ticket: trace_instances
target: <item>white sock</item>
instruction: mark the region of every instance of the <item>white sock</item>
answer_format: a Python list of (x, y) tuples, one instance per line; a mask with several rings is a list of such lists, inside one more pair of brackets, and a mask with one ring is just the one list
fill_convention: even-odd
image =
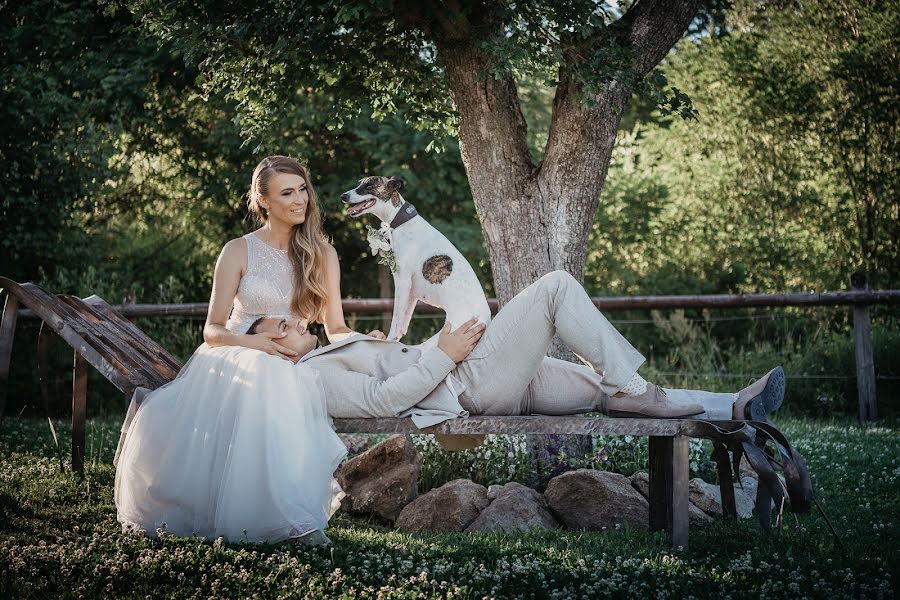
[(648, 382), (642, 378), (639, 374), (635, 373), (633, 377), (618, 391), (626, 395), (640, 395), (646, 392), (647, 388)]

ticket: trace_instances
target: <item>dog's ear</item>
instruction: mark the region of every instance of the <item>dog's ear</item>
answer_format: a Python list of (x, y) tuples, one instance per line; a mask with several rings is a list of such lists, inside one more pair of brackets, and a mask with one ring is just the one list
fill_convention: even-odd
[(398, 191), (404, 188), (405, 181), (398, 177), (392, 176), (387, 180), (386, 186), (389, 191)]

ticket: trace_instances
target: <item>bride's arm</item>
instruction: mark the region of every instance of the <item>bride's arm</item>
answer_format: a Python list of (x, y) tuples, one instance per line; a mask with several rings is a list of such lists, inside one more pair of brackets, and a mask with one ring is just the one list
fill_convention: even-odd
[[(327, 299), (324, 313), (322, 318), (327, 338), (332, 343), (339, 341), (357, 332), (350, 329), (345, 323), (341, 301), (340, 278), (340, 267), (339, 260), (336, 250), (329, 244), (327, 248), (325, 259), (325, 282), (327, 294)], [(384, 340), (384, 334), (377, 329), (367, 334)]]
[(229, 331), (225, 326), (231, 310), (241, 279), (246, 268), (247, 252), (246, 241), (240, 238), (229, 242), (223, 247), (215, 267), (212, 289), (206, 322), (203, 331), (204, 341), (211, 346), (240, 346), (257, 349), (268, 353), (290, 359), (296, 356), (296, 352), (276, 343), (274, 339), (284, 337), (284, 334), (271, 333), (239, 334)]

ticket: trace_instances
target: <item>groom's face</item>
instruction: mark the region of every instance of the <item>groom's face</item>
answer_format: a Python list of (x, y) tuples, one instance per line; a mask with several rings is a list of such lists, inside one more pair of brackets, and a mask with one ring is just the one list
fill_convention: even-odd
[(318, 343), (318, 338), (307, 330), (306, 325), (300, 319), (292, 318), (287, 319), (271, 318), (264, 318), (256, 327), (256, 331), (260, 333), (282, 333), (286, 336), (273, 340), (277, 343), (297, 352), (294, 362), (315, 348)]

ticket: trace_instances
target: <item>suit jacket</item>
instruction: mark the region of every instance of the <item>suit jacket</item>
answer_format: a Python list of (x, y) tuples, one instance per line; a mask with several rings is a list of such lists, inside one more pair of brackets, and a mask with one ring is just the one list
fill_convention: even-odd
[(330, 415), (337, 418), (410, 417), (418, 428), (427, 427), (452, 418), (465, 417), (469, 414), (460, 404), (458, 397), (466, 387), (451, 373), (456, 366), (453, 360), (436, 346), (423, 351), (417, 347), (356, 334), (336, 342), (316, 349), (303, 356), (298, 362), (307, 364), (321, 373)]

